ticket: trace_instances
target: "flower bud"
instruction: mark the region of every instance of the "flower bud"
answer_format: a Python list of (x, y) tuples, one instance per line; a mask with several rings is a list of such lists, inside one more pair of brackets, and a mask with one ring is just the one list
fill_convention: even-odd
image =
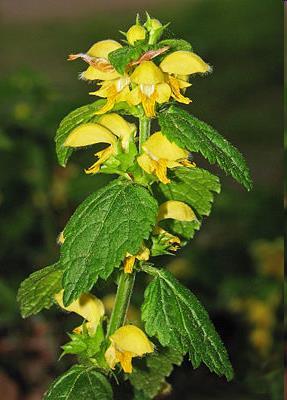
[(143, 40), (145, 39), (146, 35), (146, 31), (144, 27), (140, 25), (134, 25), (130, 27), (126, 35), (127, 39), (129, 44), (134, 45), (136, 41)]
[(149, 31), (156, 30), (162, 26), (161, 22), (159, 20), (152, 18), (151, 20), (150, 18), (148, 29)]

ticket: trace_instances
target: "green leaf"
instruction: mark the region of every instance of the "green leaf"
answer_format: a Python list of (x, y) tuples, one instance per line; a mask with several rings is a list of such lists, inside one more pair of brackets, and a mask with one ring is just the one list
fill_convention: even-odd
[(169, 176), (172, 181), (168, 184), (160, 184), (159, 189), (166, 199), (181, 201), (189, 205), (196, 212), (198, 219), (194, 221), (188, 222), (170, 220), (160, 223), (165, 226), (167, 230), (186, 239), (191, 239), (194, 235), (196, 230), (200, 229), (202, 217), (210, 214), (212, 204), (214, 197), (214, 193), (220, 193), (220, 185), (218, 177), (201, 168), (192, 168), (180, 167), (172, 170)]
[(113, 396), (112, 389), (110, 384), (105, 376), (98, 372), (93, 368), (88, 368), (82, 365), (75, 365), (69, 370), (53, 382), (48, 390), (44, 395), (43, 400), (78, 400), (82, 399), (89, 400), (112, 400)]
[(187, 51), (192, 51), (192, 47), (190, 43), (182, 39), (167, 39), (159, 42), (158, 45), (160, 47), (169, 46), (171, 51), (180, 51), (178, 50)]
[(147, 396), (141, 391), (139, 391), (135, 389), (134, 392), (133, 400), (148, 400), (151, 399)]
[(227, 352), (208, 315), (205, 309), (194, 295), (174, 278), (172, 274), (165, 270), (145, 267), (145, 271), (154, 275), (154, 279), (148, 286), (145, 292), (145, 299), (142, 308), (142, 318), (145, 323), (145, 330), (149, 336), (156, 336), (162, 345), (171, 347), (184, 354), (188, 352), (194, 368), (197, 368), (201, 362), (205, 363), (211, 371), (220, 375), (225, 375), (228, 381), (233, 378), (233, 371), (228, 356)]
[(131, 47), (127, 46), (118, 49), (110, 53), (109, 53), (108, 57), (110, 62), (116, 70), (118, 72), (123, 75), (125, 71), (127, 64), (138, 59), (142, 54), (145, 51), (146, 45), (139, 45)]
[(58, 264), (54, 264), (33, 273), (21, 283), (16, 300), (20, 303), (20, 308), (22, 317), (25, 318), (31, 315), (36, 314), (45, 308), (48, 309), (53, 305), (54, 301), (53, 295), (61, 290), (61, 286), (62, 270), (60, 269)]
[[(193, 238), (196, 232), (200, 229), (201, 225), (201, 220), (196, 219), (198, 220), (190, 221), (186, 221), (170, 220), (164, 221), (161, 224), (165, 230), (166, 229), (169, 232), (173, 233), (174, 235), (178, 235), (185, 239), (189, 240)], [(185, 243), (181, 242), (181, 248)]]
[(126, 102), (124, 102), (123, 101), (115, 104), (112, 110), (112, 112), (115, 112), (121, 115), (130, 115), (135, 117), (138, 118), (141, 116), (142, 116), (142, 112), (140, 108), (137, 106), (130, 105)]
[(99, 277), (107, 279), (128, 253), (136, 254), (140, 247), (143, 240), (148, 238), (149, 234), (156, 222), (158, 206), (156, 201), (151, 195), (148, 190), (126, 179), (119, 178), (87, 198), (77, 209), (64, 230), (64, 242), (61, 248), (61, 264), (64, 270), (63, 283), (64, 291), (64, 304), (67, 305), (82, 293), (90, 290)]
[(252, 182), (249, 170), (243, 157), (239, 151), (216, 131), (214, 128), (183, 110), (173, 105), (159, 113), (159, 122), (162, 132), (170, 140), (174, 142), (181, 147), (183, 147), (190, 151), (199, 152), (212, 164), (216, 163), (228, 174), (229, 174), (239, 182), (244, 185), (247, 190), (252, 189)]
[(129, 375), (129, 379), (132, 384), (138, 393), (142, 392), (145, 397), (143, 398), (152, 399), (160, 392), (165, 382), (165, 378), (169, 376), (173, 369), (173, 365), (179, 365), (182, 363), (183, 357), (182, 355), (173, 349), (169, 348), (162, 348), (160, 351), (154, 354), (146, 356), (144, 359), (139, 361), (138, 364), (143, 364), (138, 366), (133, 367), (133, 371), (131, 375)]
[(181, 201), (191, 206), (194, 211), (196, 211), (199, 216), (208, 216), (210, 213), (212, 204), (214, 197), (214, 193), (220, 193), (220, 185), (218, 177), (203, 169), (197, 167), (193, 168), (180, 167), (173, 169), (170, 175), (171, 183), (165, 185), (161, 183), (159, 186), (160, 190), (167, 199)]
[(94, 335), (90, 336), (88, 332), (84, 330), (81, 334), (76, 333), (68, 334), (71, 340), (67, 343), (62, 346), (63, 352), (62, 356), (66, 354), (76, 354), (81, 355), (81, 357), (89, 358), (94, 356), (100, 350), (102, 343), (104, 339), (104, 334), (102, 324), (99, 324), (96, 331)]
[(80, 125), (88, 122), (95, 118), (95, 112), (101, 108), (105, 104), (106, 100), (101, 99), (94, 102), (78, 108), (67, 115), (61, 122), (57, 130), (55, 138), (56, 146), (56, 151), (59, 164), (64, 167), (66, 166), (67, 162), (73, 151), (73, 149), (64, 146), (64, 142), (71, 131)]

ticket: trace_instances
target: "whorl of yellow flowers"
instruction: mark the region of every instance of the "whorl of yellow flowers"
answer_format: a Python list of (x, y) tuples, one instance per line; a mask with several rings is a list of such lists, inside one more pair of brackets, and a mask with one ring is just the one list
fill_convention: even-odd
[[(181, 103), (187, 104), (192, 101), (181, 93), (191, 85), (188, 81), (190, 75), (209, 72), (211, 68), (200, 57), (191, 51), (179, 50), (171, 52), (169, 47), (165, 45), (162, 49), (148, 50), (138, 60), (127, 65), (123, 75), (116, 71), (109, 60), (109, 54), (123, 46), (119, 42), (110, 39), (97, 42), (85, 53), (71, 54), (69, 60), (80, 58), (89, 64), (88, 68), (80, 74), (81, 79), (92, 81), (96, 81), (100, 88), (89, 93), (107, 99), (106, 103), (97, 113), (102, 114), (112, 109), (117, 102), (126, 102), (131, 105), (142, 105), (146, 116), (151, 118), (156, 116), (156, 105), (167, 102), (172, 98)], [(149, 44), (154, 41), (152, 37), (158, 37), (156, 33), (164, 28), (158, 20), (150, 19), (143, 27), (138, 21), (135, 25), (131, 26), (125, 35), (129, 46), (145, 43)], [(158, 55), (166, 54), (169, 53), (158, 60)]]

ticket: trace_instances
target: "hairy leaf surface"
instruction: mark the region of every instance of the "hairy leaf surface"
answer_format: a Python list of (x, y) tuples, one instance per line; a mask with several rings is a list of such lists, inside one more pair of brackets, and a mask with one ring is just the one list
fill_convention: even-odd
[(170, 174), (171, 182), (168, 184), (160, 184), (159, 189), (166, 199), (171, 200), (181, 201), (189, 205), (196, 212), (198, 219), (194, 221), (188, 222), (172, 220), (166, 221), (164, 224), (168, 231), (172, 231), (174, 234), (179, 235), (186, 239), (191, 239), (194, 235), (196, 231), (200, 229), (202, 217), (203, 216), (209, 215), (214, 197), (214, 193), (220, 193), (220, 185), (218, 177), (201, 168), (191, 168), (181, 167), (179, 168), (174, 168)]
[(144, 46), (140, 45), (136, 46), (131, 46), (133, 47), (126, 46), (118, 49), (110, 53), (108, 57), (110, 62), (116, 70), (118, 72), (121, 74), (124, 74), (126, 66), (132, 61), (134, 61), (138, 59), (144, 51)]
[(192, 51), (192, 47), (190, 43), (182, 39), (167, 39), (160, 41), (158, 44), (159, 47), (169, 46), (171, 51), (180, 51), (178, 50), (185, 51)]
[(139, 392), (143, 392), (144, 398), (153, 399), (157, 395), (164, 385), (165, 379), (167, 377), (170, 375), (173, 369), (173, 365), (181, 365), (183, 357), (178, 351), (170, 348), (162, 348), (157, 353), (147, 356), (139, 362), (145, 364), (142, 368), (135, 366), (131, 375), (129, 375), (129, 379), (135, 389)]
[(45, 308), (48, 309), (53, 305), (54, 301), (53, 297), (55, 293), (59, 292), (61, 289), (62, 270), (59, 268), (58, 264), (54, 264), (33, 273), (21, 283), (16, 300), (20, 303), (20, 308), (22, 317), (25, 318), (31, 315), (36, 314)]
[(118, 179), (113, 181), (108, 185), (90, 196), (80, 205), (69, 221), (64, 231), (64, 242), (62, 246), (60, 262), (64, 270), (63, 283), (64, 291), (64, 303), (68, 304), (84, 292), (89, 291), (99, 277), (107, 279), (128, 253), (136, 254), (145, 238), (146, 240), (155, 223), (158, 209), (156, 200), (152, 197), (148, 190), (125, 179)]
[(43, 397), (44, 400), (78, 400), (82, 399), (89, 400), (112, 400), (113, 398), (112, 388), (106, 377), (92, 368), (88, 368), (83, 365), (75, 365), (69, 370), (54, 381)]
[(233, 375), (233, 371), (228, 356), (227, 352), (208, 315), (205, 309), (194, 295), (174, 278), (172, 274), (165, 270), (153, 268), (149, 273), (153, 274), (154, 278), (145, 291), (145, 299), (142, 308), (142, 318), (145, 323), (145, 330), (149, 336), (156, 336), (162, 345), (174, 348), (184, 354), (188, 351), (194, 368), (197, 368), (202, 362), (206, 364), (211, 371), (220, 375), (225, 375), (228, 380), (232, 379)]
[(64, 146), (64, 143), (68, 136), (70, 132), (78, 126), (82, 124), (86, 123), (92, 120), (95, 116), (95, 112), (101, 108), (105, 104), (105, 100), (101, 99), (91, 103), (83, 106), (73, 111), (66, 116), (61, 122), (57, 130), (55, 138), (56, 146), (56, 150), (58, 161), (61, 166), (65, 167), (67, 162), (73, 151), (73, 149)]
[(220, 185), (218, 177), (203, 169), (199, 168), (191, 168), (181, 167), (173, 169), (170, 177), (172, 181), (168, 184), (160, 184), (159, 186), (161, 191), (168, 200), (175, 200), (184, 202), (190, 206), (199, 216), (203, 215), (207, 217), (210, 213), (212, 204), (214, 197), (214, 193), (220, 193)]
[(183, 110), (173, 105), (159, 114), (159, 122), (162, 133), (168, 137), (168, 139), (174, 142), (181, 147), (183, 147), (192, 152), (200, 152), (212, 164), (216, 163), (228, 174), (229, 174), (240, 183), (244, 185), (247, 190), (252, 189), (252, 182), (247, 164), (239, 151), (213, 128), (209, 125)]

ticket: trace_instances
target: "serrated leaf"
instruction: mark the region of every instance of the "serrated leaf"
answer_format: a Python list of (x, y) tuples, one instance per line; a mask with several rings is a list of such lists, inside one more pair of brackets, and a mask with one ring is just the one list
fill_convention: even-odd
[(199, 216), (208, 216), (210, 213), (212, 204), (214, 197), (214, 193), (220, 193), (220, 185), (218, 177), (203, 169), (197, 167), (193, 168), (180, 167), (173, 169), (170, 177), (172, 181), (168, 184), (160, 184), (159, 186), (160, 190), (168, 200), (174, 200), (181, 201), (191, 206), (194, 211), (196, 211)]
[(196, 212), (198, 219), (194, 221), (188, 222), (172, 220), (166, 221), (163, 223), (167, 230), (186, 239), (192, 239), (196, 231), (200, 229), (202, 217), (210, 214), (212, 204), (214, 197), (214, 193), (220, 193), (220, 185), (218, 177), (203, 169), (199, 168), (192, 168), (180, 167), (172, 170), (169, 176), (172, 181), (168, 184), (160, 184), (159, 189), (166, 199), (171, 200), (181, 201), (189, 205)]
[(98, 372), (93, 368), (88, 368), (82, 365), (75, 365), (69, 370), (53, 382), (48, 390), (44, 395), (43, 400), (77, 400), (81, 399), (90, 400), (112, 400), (113, 396), (112, 389), (110, 384), (105, 376)]
[(244, 185), (248, 191), (252, 188), (252, 182), (247, 164), (239, 151), (213, 128), (209, 125), (183, 110), (173, 105), (159, 113), (159, 122), (162, 132), (170, 140), (192, 152), (200, 152), (212, 164), (216, 163), (228, 174), (229, 174), (240, 183)]
[(136, 254), (142, 243), (143, 239), (147, 239), (149, 234), (156, 222), (158, 206), (156, 201), (151, 195), (147, 189), (126, 179), (117, 179), (97, 192), (89, 196), (78, 208), (69, 221), (64, 231), (65, 240), (61, 248), (61, 256), (60, 261), (64, 271), (63, 281), (64, 293), (64, 305), (68, 304), (84, 292), (89, 291), (99, 277), (107, 279), (124, 258), (127, 253)]
[(233, 371), (228, 356), (227, 352), (208, 315), (205, 309), (194, 295), (174, 278), (172, 274), (165, 270), (152, 268), (149, 268), (148, 272), (154, 275), (154, 279), (148, 286), (145, 292), (145, 299), (142, 308), (142, 318), (145, 323), (145, 327), (146, 333), (150, 336), (156, 336), (162, 345), (174, 348), (184, 354), (188, 351), (194, 368), (197, 368), (201, 362), (205, 363), (211, 371), (220, 375), (225, 375), (228, 380), (232, 379), (233, 375)]
[(159, 393), (163, 386), (166, 378), (171, 374), (174, 365), (179, 365), (182, 363), (183, 357), (182, 355), (173, 349), (169, 348), (162, 348), (160, 351), (154, 354), (146, 356), (143, 360), (139, 360), (142, 364), (142, 368), (139, 366), (134, 367), (131, 375), (129, 375), (129, 379), (131, 383), (139, 394), (142, 392), (143, 397), (148, 399), (152, 399)]
[(167, 39), (159, 42), (158, 45), (160, 47), (169, 46), (171, 51), (180, 51), (178, 50), (187, 51), (192, 51), (192, 47), (190, 43), (182, 39)]
[(61, 166), (65, 167), (67, 162), (73, 151), (73, 149), (64, 146), (64, 142), (71, 131), (78, 126), (84, 123), (91, 121), (95, 116), (95, 112), (101, 108), (105, 104), (106, 100), (101, 99), (91, 103), (83, 106), (73, 111), (66, 116), (61, 122), (57, 130), (55, 137), (56, 146), (56, 150), (58, 161)]
[(81, 334), (77, 333), (68, 334), (71, 340), (67, 343), (62, 346), (63, 351), (62, 356), (66, 354), (77, 354), (82, 357), (89, 358), (94, 356), (100, 349), (102, 343), (104, 339), (104, 333), (103, 329), (102, 324), (99, 324), (94, 335), (90, 335), (89, 333), (84, 330)]
[[(187, 221), (170, 220), (161, 225), (169, 232), (173, 233), (174, 235), (178, 235), (185, 239), (189, 240), (193, 238), (196, 232), (200, 229), (201, 225), (201, 220)], [(181, 243), (181, 247), (185, 244)]]
[(45, 308), (46, 309), (50, 308), (54, 302), (53, 295), (61, 290), (61, 280), (63, 271), (60, 269), (58, 264), (54, 264), (33, 273), (26, 279), (22, 282), (18, 291), (17, 300), (20, 304), (20, 308), (22, 317), (25, 318), (31, 315), (36, 314)]
[(108, 57), (110, 62), (116, 70), (118, 72), (123, 75), (125, 71), (127, 64), (138, 59), (141, 55), (143, 53), (144, 49), (147, 46), (139, 45), (137, 46), (130, 47), (128, 46), (122, 47), (110, 53), (109, 53)]

